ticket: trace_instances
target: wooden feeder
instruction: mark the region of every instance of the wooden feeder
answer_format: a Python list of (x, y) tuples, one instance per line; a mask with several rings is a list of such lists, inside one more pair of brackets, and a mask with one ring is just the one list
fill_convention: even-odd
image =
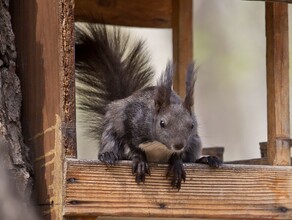
[[(266, 157), (236, 162), (246, 164), (237, 165), (233, 164), (225, 165), (220, 169), (210, 169), (205, 166), (196, 164), (186, 164), (187, 179), (179, 193), (171, 189), (165, 177), (166, 165), (153, 164), (151, 176), (144, 185), (137, 185), (133, 180), (128, 162), (121, 162), (117, 165), (109, 168), (96, 161), (78, 160), (76, 147), (75, 94), (74, 69), (74, 21), (88, 21), (95, 14), (102, 13), (105, 21), (111, 24), (148, 27), (173, 28), (173, 43), (174, 59), (177, 63), (178, 72), (184, 73), (184, 69), (192, 58), (192, 0), (147, 0), (107, 0), (28, 0), (11, 0), (11, 11), (18, 55), (17, 71), (22, 83), (23, 99), (22, 124), (25, 141), (32, 148), (35, 180), (35, 197), (37, 206), (44, 219), (94, 219), (98, 216), (170, 217), (192, 217), (238, 219), (292, 219), (292, 170), (290, 166), (289, 90), (288, 45), (288, 4), (291, 0), (266, 1), (267, 77), (268, 123), (268, 136)], [(175, 88), (182, 96), (184, 92), (184, 75), (176, 75)]]

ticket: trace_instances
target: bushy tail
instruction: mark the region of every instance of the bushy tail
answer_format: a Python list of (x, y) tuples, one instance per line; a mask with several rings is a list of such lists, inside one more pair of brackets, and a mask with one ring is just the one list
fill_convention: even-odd
[(149, 63), (149, 55), (145, 49), (143, 41), (139, 41), (132, 44), (129, 41), (129, 35), (124, 33), (117, 27), (109, 28), (102, 24), (88, 24), (75, 27), (76, 39), (75, 49), (76, 51), (75, 59), (76, 69), (77, 93), (78, 101), (77, 106), (82, 112), (82, 120), (88, 129), (89, 137), (98, 138), (100, 135), (102, 120), (107, 104), (114, 100), (126, 98), (136, 91), (145, 87), (149, 86), (153, 78), (154, 72)]

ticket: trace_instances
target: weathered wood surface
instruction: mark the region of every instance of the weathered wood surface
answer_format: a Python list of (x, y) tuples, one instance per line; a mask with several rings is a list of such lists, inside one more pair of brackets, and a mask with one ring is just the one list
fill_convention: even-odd
[(171, 20), (172, 5), (172, 0), (149, 0), (146, 2), (143, 0), (109, 0), (105, 1), (87, 0), (75, 0), (75, 21), (92, 22), (100, 22), (102, 18), (105, 23), (110, 24), (126, 26), (143, 27), (170, 28), (172, 23)]
[(223, 163), (227, 164), (236, 164), (251, 165), (268, 165), (268, 163), (267, 158), (254, 158), (254, 159), (239, 160), (233, 161), (229, 161)]
[(274, 3), (267, 2), (265, 10), (266, 10), (266, 55), (267, 77), (267, 94), (268, 140), (267, 153), (268, 163), (271, 165), (290, 165), (290, 128), (289, 105), (289, 52), (288, 29), (288, 4)]
[(61, 34), (59, 40), (60, 40), (59, 49), (60, 58), (59, 61), (59, 69), (61, 88), (60, 87), (61, 110), (60, 114), (62, 119), (61, 124), (61, 135), (62, 133), (61, 141), (64, 148), (64, 153), (67, 158), (77, 158), (76, 131), (76, 117), (75, 94), (75, 54), (74, 47), (75, 49), (74, 30), (74, 0), (64, 0), (59, 2), (59, 26)]
[(193, 60), (193, 28), (192, 23), (193, 25), (192, 16), (192, 0), (183, 0), (185, 1), (177, 0), (173, 0), (172, 6), (173, 10), (172, 19), (172, 24), (173, 46), (173, 60), (175, 65), (176, 71), (174, 78), (174, 82), (173, 86), (175, 91), (181, 96), (184, 97), (185, 93), (185, 81), (186, 71), (188, 66)]
[[(223, 163), (227, 164), (237, 164), (252, 165), (269, 165), (267, 158), (256, 158), (252, 159), (241, 160), (233, 161), (229, 161)], [(292, 158), (290, 158), (291, 164), (292, 162)]]
[(73, 11), (74, 7), (74, 0), (13, 0), (11, 8), (13, 16), (13, 25), (16, 37), (16, 45), (18, 50), (17, 65), (18, 67), (17, 72), (21, 80), (23, 95), (22, 115), (24, 140), (33, 152), (32, 158), (34, 169), (34, 194), (35, 202), (42, 214), (41, 219), (61, 219), (62, 215), (62, 193), (63, 167), (64, 153), (72, 157), (76, 156), (75, 126), (74, 73), (74, 54), (73, 27), (74, 15)]
[(70, 159), (66, 161), (65, 171), (66, 175), (64, 209), (64, 216), (129, 216), (152, 217), (200, 217), (234, 219), (292, 219), (292, 167), (286, 167), (231, 165), (225, 165), (221, 168), (216, 170), (203, 165), (193, 164), (185, 164), (187, 178), (180, 191), (170, 188), (170, 181), (165, 179), (166, 165), (151, 164), (151, 176), (146, 178), (146, 184), (137, 185), (134, 181), (129, 163), (124, 161), (115, 166), (108, 167), (96, 161), (83, 161)]

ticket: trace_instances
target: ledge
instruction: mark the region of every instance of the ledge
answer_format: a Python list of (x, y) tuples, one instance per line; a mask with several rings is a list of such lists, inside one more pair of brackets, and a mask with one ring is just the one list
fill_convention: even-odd
[(187, 175), (186, 181), (179, 192), (170, 187), (170, 181), (165, 178), (167, 164), (151, 164), (151, 176), (147, 176), (145, 184), (137, 185), (131, 173), (130, 161), (121, 161), (116, 166), (108, 167), (97, 161), (67, 159), (65, 166), (65, 181), (64, 216), (125, 216), (148, 217), (194, 217), (236, 219), (292, 219), (292, 167), (285, 167), (238, 165), (225, 165), (219, 169), (211, 169), (204, 165), (196, 164), (184, 164)]

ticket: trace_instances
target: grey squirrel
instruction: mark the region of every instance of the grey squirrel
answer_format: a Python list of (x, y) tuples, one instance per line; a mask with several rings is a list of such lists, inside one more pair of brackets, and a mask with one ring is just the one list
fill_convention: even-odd
[(198, 134), (196, 118), (192, 111), (193, 102), (194, 86), (196, 79), (196, 70), (194, 64), (189, 65), (186, 75), (186, 95), (183, 101), (172, 89), (174, 69), (173, 64), (169, 61), (156, 86), (150, 86), (155, 73), (149, 63), (149, 55), (144, 46), (144, 42), (140, 40), (130, 45), (129, 36), (116, 27), (110, 29), (102, 24), (87, 24), (83, 27), (75, 26), (76, 42), (75, 47), (76, 53), (75, 57), (77, 88), (77, 93), (80, 99), (78, 106), (83, 113), (83, 120), (87, 127), (88, 136), (100, 140), (98, 159), (108, 165), (114, 165), (117, 160), (132, 159), (132, 170), (137, 183), (144, 182), (146, 174), (150, 175), (150, 170), (146, 153), (141, 144), (156, 141), (165, 145), (162, 153), (169, 152), (167, 177), (171, 177), (171, 185), (179, 190), (182, 182), (186, 179), (183, 162), (195, 162), (209, 164), (210, 167), (219, 167), (222, 162), (214, 156), (200, 157), (201, 149), (201, 141)]

